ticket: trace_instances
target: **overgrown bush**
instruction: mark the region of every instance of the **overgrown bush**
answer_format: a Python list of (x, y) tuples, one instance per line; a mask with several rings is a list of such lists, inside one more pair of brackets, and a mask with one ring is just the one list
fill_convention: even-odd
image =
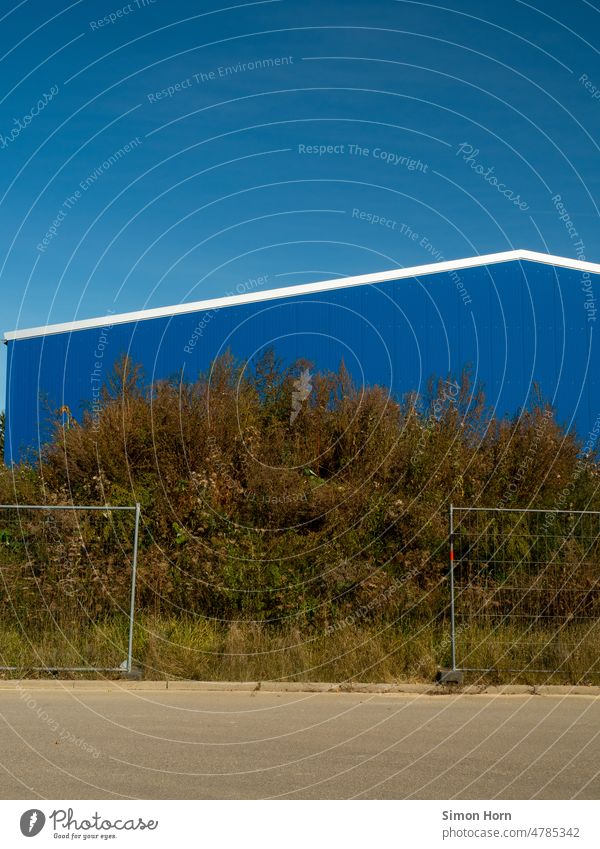
[[(323, 633), (360, 611), (357, 624), (375, 628), (387, 623), (439, 622), (447, 615), (447, 505), (526, 506), (599, 510), (597, 456), (582, 456), (582, 445), (557, 423), (549, 406), (539, 397), (519, 417), (499, 419), (492, 416), (481, 386), (473, 386), (467, 373), (432, 380), (425, 395), (392, 399), (383, 387), (356, 387), (346, 370), (311, 376), (312, 390), (291, 422), (297, 378), (312, 365), (301, 361), (285, 369), (271, 351), (247, 368), (226, 354), (192, 384), (175, 379), (148, 385), (140, 368), (122, 359), (104, 390), (100, 412), (85, 411), (81, 423), (59, 421), (40, 464), (1, 470), (0, 501), (8, 503), (142, 504), (138, 605), (149, 616), (201, 617), (218, 626), (239, 622), (268, 624), (272, 628), (298, 628)], [(79, 558), (80, 580), (90, 582), (88, 563), (97, 559), (102, 542), (92, 537), (85, 540), (86, 557)], [(60, 567), (60, 548), (38, 568), (50, 581)], [(100, 602), (98, 616), (106, 616), (107, 605)], [(12, 564), (9, 581), (20, 580)], [(65, 539), (73, 537), (65, 525)]]

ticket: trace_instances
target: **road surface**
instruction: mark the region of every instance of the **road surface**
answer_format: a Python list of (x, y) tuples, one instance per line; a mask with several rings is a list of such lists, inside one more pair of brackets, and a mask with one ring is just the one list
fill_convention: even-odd
[(100, 799), (327, 798), (539, 799), (600, 798), (600, 696), (383, 695), (347, 693), (202, 692), (190, 690), (96, 689), (65, 689), (57, 682), (47, 689), (26, 682), (14, 689), (0, 689), (0, 798)]

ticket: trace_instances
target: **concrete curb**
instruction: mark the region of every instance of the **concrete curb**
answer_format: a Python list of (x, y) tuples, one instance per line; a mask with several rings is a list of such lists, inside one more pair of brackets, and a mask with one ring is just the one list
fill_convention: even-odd
[(177, 680), (161, 681), (81, 680), (24, 679), (20, 680), (0, 680), (0, 691), (62, 690), (84, 692), (158, 691), (233, 692), (306, 693), (349, 693), (362, 694), (447, 696), (466, 695), (518, 695), (555, 696), (580, 695), (600, 697), (600, 686), (562, 685), (469, 685), (463, 686), (451, 685), (402, 683), (392, 684), (306, 682), (234, 682)]

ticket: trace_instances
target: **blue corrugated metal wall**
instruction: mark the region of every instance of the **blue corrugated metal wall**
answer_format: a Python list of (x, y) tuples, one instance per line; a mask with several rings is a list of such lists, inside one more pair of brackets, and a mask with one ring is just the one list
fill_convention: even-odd
[[(342, 358), (359, 383), (388, 385), (396, 395), (413, 389), (424, 390), (431, 375), (457, 374), (470, 363), (475, 378), (484, 381), (487, 398), (499, 414), (512, 413), (529, 402), (534, 380), (558, 409), (558, 418), (585, 436), (600, 411), (599, 378), (600, 354), (593, 332), (593, 310), (584, 306), (591, 298), (583, 290), (583, 272), (532, 262), (510, 262), (401, 280), (222, 308), (213, 312), (200, 312), (11, 342), (8, 355), (6, 462), (18, 459), (27, 448), (36, 453), (47, 437), (49, 416), (64, 405), (77, 417), (93, 403), (98, 378), (104, 379), (122, 352), (143, 365), (149, 381), (183, 373), (191, 381), (228, 347), (236, 357), (246, 360), (270, 346), (287, 362), (303, 357), (313, 362), (316, 370), (337, 369)], [(594, 291), (600, 283), (600, 275), (591, 276)]]

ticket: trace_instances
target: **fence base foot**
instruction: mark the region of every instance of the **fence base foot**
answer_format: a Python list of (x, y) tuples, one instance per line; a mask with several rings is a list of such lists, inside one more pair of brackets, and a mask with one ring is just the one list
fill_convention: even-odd
[(463, 684), (464, 680), (464, 673), (460, 670), (442, 669), (437, 672), (436, 679), (437, 682), (443, 684)]
[(138, 667), (133, 667), (130, 672), (125, 671), (121, 672), (121, 677), (126, 680), (138, 681), (142, 679), (142, 669)]

